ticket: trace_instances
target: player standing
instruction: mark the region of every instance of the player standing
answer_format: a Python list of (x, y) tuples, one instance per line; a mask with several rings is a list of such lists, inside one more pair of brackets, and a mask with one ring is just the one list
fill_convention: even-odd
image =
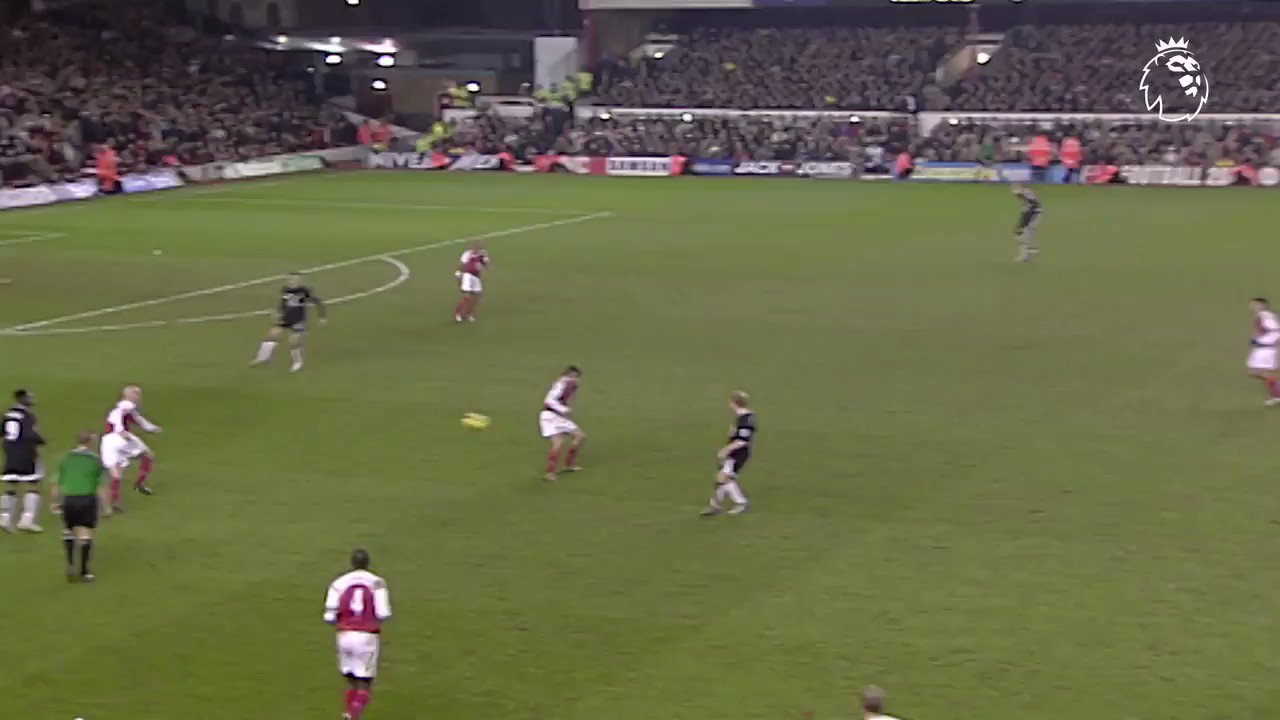
[[(89, 448), (94, 438), (90, 432), (79, 433), (75, 449), (64, 457), (60, 465), (57, 483), (51, 489), (51, 503), (56, 509), (60, 503), (64, 526), (63, 537), (66, 560), (66, 574), (69, 581), (75, 580), (77, 576), (84, 581), (93, 581), (95, 577), (89, 568), (93, 545), (93, 533), (98, 521), (103, 491), (101, 480), (103, 467), (98, 456)], [(75, 565), (75, 550), (78, 543), (80, 550), (80, 565), (78, 574)]]
[(577, 365), (570, 365), (553, 384), (545, 396), (542, 409), (539, 415), (539, 421), (541, 436), (550, 440), (544, 479), (548, 481), (556, 481), (560, 452), (567, 440), (569, 444), (564, 460), (564, 471), (575, 472), (582, 469), (576, 463), (578, 453), (586, 436), (573, 419), (570, 404), (578, 387), (581, 371)]
[(282, 289), (277, 312), (277, 324), (269, 330), (267, 336), (262, 342), (256, 356), (251, 365), (261, 365), (269, 361), (277, 345), (281, 334), (285, 329), (290, 332), (289, 341), (292, 359), (291, 372), (297, 372), (303, 368), (303, 338), (307, 329), (308, 309), (309, 305), (315, 305), (319, 311), (321, 324), (327, 322), (327, 308), (319, 297), (304, 283), (300, 273), (292, 273), (286, 277), (286, 283)]
[(325, 622), (336, 627), (338, 661), (341, 674), (347, 679), (349, 686), (344, 695), (344, 720), (358, 720), (371, 699), (371, 687), (377, 673), (381, 626), (392, 615), (387, 585), (383, 579), (369, 571), (370, 559), (367, 550), (357, 549), (352, 552), (350, 560), (351, 570), (332, 582), (327, 591), (324, 616)]
[(143, 495), (152, 495), (153, 491), (147, 482), (154, 465), (154, 456), (150, 448), (133, 431), (136, 426), (149, 433), (160, 433), (162, 429), (145, 418), (137, 411), (142, 398), (142, 390), (137, 386), (127, 386), (122, 391), (122, 398), (108, 414), (100, 444), (101, 462), (110, 475), (109, 487), (111, 507), (105, 513), (109, 515), (113, 511), (123, 511), (120, 502), (120, 488), (124, 472), (132, 459), (139, 458), (139, 469), (133, 489)]
[(490, 260), (480, 241), (475, 241), (470, 248), (461, 255), (459, 266), (455, 274), (459, 281), (461, 296), (455, 308), (455, 322), (461, 322), (465, 319), (474, 322), (475, 318), (474, 313), (483, 292), (482, 273), (489, 264)]
[(5, 484), (0, 493), (0, 531), (13, 532), (12, 519), (17, 507), (19, 491), (22, 491), (22, 513), (17, 525), (18, 530), (39, 534), (43, 529), (36, 522), (40, 502), (39, 482), (44, 475), (39, 456), (39, 448), (46, 443), (38, 431), (36, 418), (32, 410), (34, 398), (27, 390), (19, 389), (13, 393), (14, 405), (5, 412), (0, 427), (3, 439), (4, 461), (0, 479)]
[(1035, 231), (1043, 211), (1039, 198), (1031, 190), (1020, 183), (1011, 183), (1012, 192), (1022, 201), (1022, 209), (1015, 232), (1015, 239), (1019, 248), (1017, 262), (1026, 262), (1039, 254), (1039, 249), (1034, 238)]
[(1268, 398), (1264, 403), (1268, 406), (1280, 405), (1280, 384), (1278, 380), (1277, 371), (1280, 367), (1277, 349), (1277, 344), (1280, 340), (1280, 319), (1270, 308), (1266, 298), (1256, 297), (1251, 300), (1250, 307), (1254, 317), (1250, 351), (1246, 364), (1249, 375), (1262, 381), (1266, 387)]
[(749, 503), (736, 480), (750, 458), (756, 433), (755, 416), (749, 405), (749, 395), (742, 391), (736, 391), (730, 394), (729, 405), (735, 416), (735, 422), (730, 434), (728, 442), (717, 454), (720, 466), (716, 476), (714, 492), (710, 499), (708, 508), (701, 513), (705, 518), (721, 513), (726, 498), (733, 502), (733, 506), (728, 512), (735, 515), (748, 510)]

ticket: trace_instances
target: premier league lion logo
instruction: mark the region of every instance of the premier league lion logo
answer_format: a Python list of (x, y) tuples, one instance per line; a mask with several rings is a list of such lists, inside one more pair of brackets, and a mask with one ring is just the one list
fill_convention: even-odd
[(1145, 64), (1139, 88), (1143, 93), (1147, 109), (1156, 111), (1160, 119), (1169, 122), (1189, 121), (1195, 118), (1207, 103), (1209, 92), (1208, 79), (1199, 61), (1189, 49), (1189, 42), (1184, 38), (1175, 40), (1171, 36), (1167, 41), (1163, 40), (1156, 43), (1157, 53)]

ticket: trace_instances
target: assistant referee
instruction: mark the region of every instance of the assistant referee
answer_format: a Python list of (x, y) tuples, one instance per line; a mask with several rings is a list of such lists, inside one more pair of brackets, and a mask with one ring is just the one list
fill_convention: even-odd
[[(105, 487), (101, 479), (103, 468), (98, 455), (90, 448), (95, 439), (93, 433), (83, 432), (78, 435), (76, 447), (61, 460), (57, 482), (51, 489), (51, 505), (56, 508), (60, 501), (64, 527), (63, 540), (66, 557), (66, 573), (68, 580), (94, 581), (95, 577), (90, 569), (94, 530), (98, 523), (100, 507), (106, 507)], [(75, 548), (78, 543), (80, 550), (80, 566), (78, 572), (75, 565)]]

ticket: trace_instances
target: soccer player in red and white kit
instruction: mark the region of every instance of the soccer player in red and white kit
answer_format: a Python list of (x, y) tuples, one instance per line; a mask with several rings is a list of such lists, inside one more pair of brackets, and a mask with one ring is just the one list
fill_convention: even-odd
[(1260, 296), (1251, 300), (1250, 306), (1254, 317), (1250, 351), (1246, 364), (1249, 375), (1263, 381), (1269, 397), (1264, 403), (1268, 406), (1280, 405), (1280, 385), (1276, 371), (1280, 368), (1277, 346), (1280, 341), (1280, 318), (1270, 309), (1268, 301)]
[(111, 510), (120, 511), (120, 488), (124, 471), (134, 457), (139, 459), (139, 468), (134, 488), (139, 494), (148, 495), (154, 494), (147, 482), (154, 465), (154, 456), (151, 450), (134, 432), (136, 426), (149, 433), (161, 433), (161, 428), (148, 420), (137, 411), (142, 398), (142, 390), (137, 386), (127, 386), (122, 391), (122, 398), (108, 414), (100, 444), (100, 454), (102, 463), (109, 473)]
[(334, 580), (327, 589), (324, 617), (325, 622), (336, 627), (339, 671), (348, 681), (349, 687), (344, 693), (344, 720), (359, 720), (371, 698), (371, 687), (377, 673), (381, 626), (392, 614), (386, 581), (370, 571), (370, 558), (367, 550), (357, 549), (352, 552), (350, 560), (351, 570)]
[(544, 478), (548, 481), (556, 481), (560, 452), (565, 443), (569, 443), (564, 459), (564, 471), (575, 472), (582, 469), (576, 463), (578, 453), (586, 436), (573, 419), (570, 403), (578, 387), (581, 371), (577, 365), (570, 365), (553, 384), (545, 396), (542, 409), (539, 415), (540, 434), (550, 442)]
[(483, 290), (481, 275), (489, 264), (490, 258), (480, 242), (476, 241), (461, 256), (458, 270), (454, 274), (459, 280), (461, 296), (455, 308), (455, 321), (461, 323), (464, 319), (475, 322), (475, 310)]

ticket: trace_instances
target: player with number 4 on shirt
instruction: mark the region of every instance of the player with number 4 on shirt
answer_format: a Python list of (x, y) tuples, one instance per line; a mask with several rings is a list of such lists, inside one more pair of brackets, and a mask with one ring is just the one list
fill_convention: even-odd
[(337, 629), (337, 652), (340, 672), (347, 679), (349, 686), (345, 692), (343, 720), (359, 720), (371, 698), (371, 687), (376, 676), (379, 655), (381, 626), (392, 614), (386, 582), (380, 577), (370, 572), (370, 558), (367, 550), (357, 549), (352, 552), (350, 562), (351, 570), (330, 583), (326, 596), (324, 620)]

